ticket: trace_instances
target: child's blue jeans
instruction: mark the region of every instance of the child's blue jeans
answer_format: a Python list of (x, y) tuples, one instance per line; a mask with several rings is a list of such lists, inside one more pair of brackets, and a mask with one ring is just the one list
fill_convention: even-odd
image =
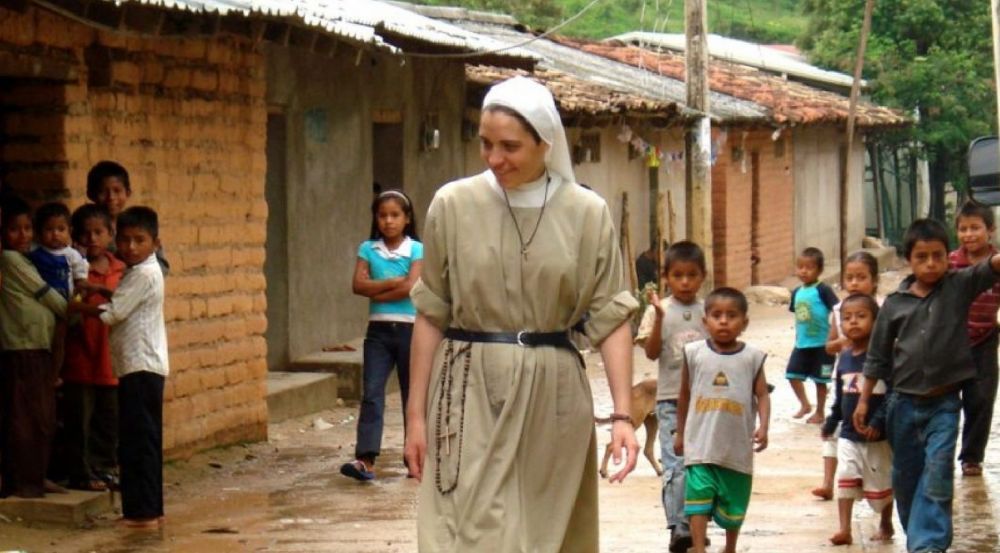
[(684, 514), (685, 496), (685, 485), (684, 458), (675, 454), (674, 448), (674, 436), (677, 429), (677, 404), (676, 400), (657, 401), (656, 410), (658, 422), (658, 433), (661, 449), (661, 463), (663, 470), (663, 481), (661, 497), (667, 521), (668, 528), (672, 530), (675, 536), (686, 536), (690, 535), (688, 520)]
[(405, 416), (405, 406), (408, 395), (410, 346), (413, 324), (398, 322), (370, 321), (364, 342), (363, 394), (357, 430), (356, 458), (361, 459), (372, 460), (379, 455), (384, 423), (385, 391), (389, 376), (395, 366), (397, 371)]
[(912, 553), (933, 550), (945, 551), (950, 547), (953, 535), (952, 512), (954, 462), (961, 402), (958, 391), (931, 398), (926, 398), (895, 392), (889, 398), (887, 425), (888, 436), (893, 452), (893, 485), (900, 522), (907, 536), (907, 550)]

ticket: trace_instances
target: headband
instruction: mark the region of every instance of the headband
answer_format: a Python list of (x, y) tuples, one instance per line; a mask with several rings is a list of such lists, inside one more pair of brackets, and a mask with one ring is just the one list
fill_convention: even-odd
[(377, 199), (381, 199), (388, 196), (395, 197), (401, 199), (404, 203), (406, 207), (410, 207), (410, 201), (408, 197), (403, 193), (399, 191), (395, 190), (387, 190), (378, 194)]

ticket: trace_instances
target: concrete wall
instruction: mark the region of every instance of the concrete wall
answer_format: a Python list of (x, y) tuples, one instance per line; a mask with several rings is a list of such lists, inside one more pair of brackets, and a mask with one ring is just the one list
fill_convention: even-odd
[[(365, 53), (358, 58), (356, 50), (342, 46), (333, 58), (274, 46), (268, 49), (267, 101), (272, 110), (279, 110), (287, 117), (287, 189), (288, 321), (288, 352), (291, 360), (364, 334), (368, 301), (351, 293), (351, 282), (358, 244), (368, 237), (371, 220), (373, 142), (372, 137), (373, 112), (401, 112), (404, 137), (403, 160), (404, 188), (415, 200), (418, 223), (422, 220), (434, 191), (440, 185), (463, 175), (464, 149), (460, 137), (462, 112), (465, 100), (462, 63), (408, 59), (401, 66), (399, 58)], [(421, 152), (420, 130), (427, 114), (436, 115), (441, 147), (437, 151)]]
[[(826, 256), (828, 271), (839, 267), (839, 180), (841, 173), (840, 149), (843, 140), (842, 131), (829, 127), (797, 128), (793, 134), (795, 194), (795, 252), (811, 246), (820, 248)], [(849, 181), (848, 195), (849, 215), (848, 223), (849, 251), (860, 248), (864, 233), (863, 189), (864, 145), (860, 140), (856, 140), (852, 152), (854, 169)]]
[(0, 7), (0, 48), (38, 58), (40, 66), (63, 64), (73, 69), (62, 84), (18, 78), (0, 87), (0, 109), (6, 137), (0, 155), (5, 186), (35, 201), (62, 198), (73, 208), (84, 202), (86, 173), (100, 159), (115, 159), (130, 169), (133, 192), (130, 205), (149, 205), (160, 212), (160, 235), (172, 267), (166, 282), (166, 316), (172, 373), (165, 387), (164, 448), (173, 456), (220, 444), (266, 438), (265, 285), (263, 270), (267, 207), (264, 197), (265, 145), (264, 60), (247, 41), (145, 38), (102, 32), (27, 4), (21, 12)]

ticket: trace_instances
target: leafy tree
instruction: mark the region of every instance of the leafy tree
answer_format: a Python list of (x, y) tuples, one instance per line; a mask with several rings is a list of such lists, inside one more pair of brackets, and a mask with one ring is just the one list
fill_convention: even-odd
[[(992, 83), (993, 69), (991, 38), (990, 4), (979, 0), (877, 0), (873, 14), (872, 27), (865, 59), (865, 75), (873, 82), (872, 97), (876, 102), (919, 113), (919, 124), (895, 137), (901, 140), (917, 140), (924, 145), (931, 171), (932, 207), (935, 216), (943, 216), (942, 195), (946, 181), (959, 188), (966, 182), (966, 148), (973, 138), (995, 132), (996, 99)], [(799, 42), (814, 62), (848, 72), (853, 71), (865, 0), (807, 0), (805, 8), (809, 19), (808, 30)]]

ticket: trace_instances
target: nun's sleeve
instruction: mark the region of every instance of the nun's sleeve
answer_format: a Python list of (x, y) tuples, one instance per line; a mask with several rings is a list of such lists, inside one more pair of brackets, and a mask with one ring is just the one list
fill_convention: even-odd
[(599, 345), (603, 340), (632, 316), (639, 306), (638, 302), (629, 290), (624, 277), (622, 261), (616, 239), (610, 209), (604, 204), (600, 222), (599, 235), (595, 248), (598, 248), (596, 254), (594, 291), (588, 307), (589, 317), (584, 325), (584, 332), (595, 345)]
[(423, 232), (424, 259), (420, 277), (411, 290), (410, 296), (418, 313), (425, 317), (441, 330), (447, 329), (451, 321), (452, 311), (447, 250), (447, 229), (444, 205), (444, 200), (440, 195), (436, 195), (429, 208)]

